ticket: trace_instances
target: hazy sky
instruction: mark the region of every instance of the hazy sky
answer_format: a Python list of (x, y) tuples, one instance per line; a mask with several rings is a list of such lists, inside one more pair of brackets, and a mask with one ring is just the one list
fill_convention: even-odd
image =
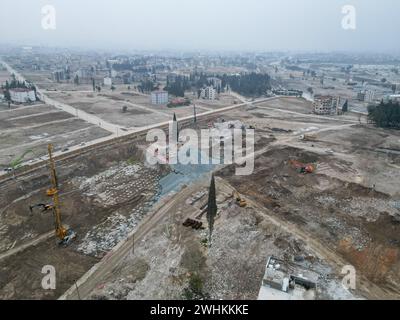
[[(154, 0), (1, 0), (0, 13), (0, 43), (59, 46), (85, 46), (93, 48), (124, 49), (229, 50), (239, 50), (243, 51), (256, 50), (270, 51), (277, 50), (313, 50), (324, 51), (337, 50), (359, 51), (400, 52), (399, 32), (400, 28), (400, 0), (394, 0)], [(56, 30), (43, 30), (41, 23), (43, 16), (41, 8), (48, 3), (56, 8)], [(344, 15), (341, 11), (344, 5), (353, 5), (356, 9), (356, 30), (343, 30), (341, 22)]]

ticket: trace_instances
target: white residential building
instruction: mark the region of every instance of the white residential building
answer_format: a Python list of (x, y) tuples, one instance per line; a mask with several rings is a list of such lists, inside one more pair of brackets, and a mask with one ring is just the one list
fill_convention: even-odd
[(204, 88), (201, 90), (200, 97), (204, 99), (211, 100), (215, 100), (216, 98), (216, 91), (213, 87), (209, 86), (209, 87)]
[(365, 91), (360, 91), (357, 96), (357, 97), (359, 101), (368, 102), (373, 102), (375, 98), (375, 91), (369, 90), (363, 90)]
[(34, 102), (36, 99), (35, 91), (31, 89), (23, 88), (17, 88), (13, 89), (9, 89), (11, 101), (18, 103)]
[(164, 105), (168, 104), (169, 97), (167, 91), (153, 91), (151, 94), (151, 103), (154, 105)]
[(112, 78), (113, 76), (113, 78), (117, 77), (118, 73), (116, 70), (113, 69), (112, 68), (110, 73)]
[(103, 81), (104, 83), (104, 85), (108, 86), (112, 86), (113, 82), (112, 83), (112, 78), (108, 77), (105, 77)]
[(216, 90), (212, 87), (207, 87), (205, 90), (205, 98), (208, 100), (215, 100), (217, 94)]

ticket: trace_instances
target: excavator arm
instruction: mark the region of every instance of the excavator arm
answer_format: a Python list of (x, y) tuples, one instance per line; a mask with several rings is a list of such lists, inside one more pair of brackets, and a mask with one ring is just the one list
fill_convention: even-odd
[(37, 205), (29, 206), (29, 207), (31, 214), (33, 214), (33, 210), (36, 208), (42, 208), (41, 212), (44, 212), (52, 209), (54, 207), (50, 204), (35, 204)]

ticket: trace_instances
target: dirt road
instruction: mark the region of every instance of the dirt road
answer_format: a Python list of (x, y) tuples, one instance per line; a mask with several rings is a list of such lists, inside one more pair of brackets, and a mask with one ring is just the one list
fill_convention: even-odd
[(55, 233), (54, 230), (52, 230), (26, 243), (20, 246), (16, 247), (13, 248), (1, 254), (0, 255), (0, 261), (8, 257), (16, 254), (32, 246), (35, 246), (40, 243), (43, 242), (52, 237), (54, 237)]
[[(59, 298), (61, 300), (71, 300), (86, 299), (95, 288), (111, 273), (118, 264), (121, 261), (133, 250), (134, 244), (142, 240), (149, 231), (159, 223), (168, 212), (177, 204), (183, 201), (191, 195), (199, 186), (201, 182), (197, 183), (185, 188), (165, 201), (166, 202), (159, 203), (153, 211), (139, 227), (138, 230), (133, 233), (123, 242), (118, 245), (111, 251), (97, 264), (78, 280), (77, 284), (71, 287), (64, 295)], [(192, 214), (188, 213), (188, 217)]]

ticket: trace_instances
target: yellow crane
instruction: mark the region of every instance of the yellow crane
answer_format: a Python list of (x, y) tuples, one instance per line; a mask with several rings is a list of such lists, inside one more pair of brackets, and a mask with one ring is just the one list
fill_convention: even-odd
[(55, 223), (55, 233), (56, 237), (60, 240), (59, 244), (65, 245), (69, 245), (72, 240), (76, 237), (76, 233), (71, 229), (63, 225), (61, 221), (61, 215), (59, 198), (59, 194), (58, 183), (55, 166), (55, 162), (52, 154), (53, 150), (53, 145), (49, 143), (48, 148), (51, 178), (51, 188), (47, 190), (47, 196), (51, 197), (54, 202), (50, 205), (40, 204), (34, 206), (30, 206), (31, 213), (34, 207), (42, 207), (43, 209), (42, 211), (52, 210), (54, 215)]

